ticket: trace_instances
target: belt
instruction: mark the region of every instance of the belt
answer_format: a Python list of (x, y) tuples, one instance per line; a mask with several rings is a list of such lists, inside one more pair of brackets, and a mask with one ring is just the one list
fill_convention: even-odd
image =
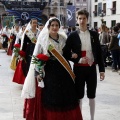
[[(89, 66), (91, 65), (87, 64), (83, 64), (79, 63), (78, 64), (74, 64), (74, 66)], [(97, 65), (96, 64), (94, 61), (93, 64), (91, 66), (93, 65)]]

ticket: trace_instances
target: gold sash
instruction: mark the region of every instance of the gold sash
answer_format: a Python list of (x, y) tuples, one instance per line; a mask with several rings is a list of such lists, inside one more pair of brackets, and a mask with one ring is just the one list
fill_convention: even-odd
[(30, 39), (32, 43), (36, 44), (37, 40), (37, 39), (34, 34), (31, 30), (27, 30), (25, 34), (26, 34), (29, 39)]
[(53, 56), (57, 59), (68, 72), (73, 80), (74, 82), (75, 78), (75, 75), (71, 69), (70, 65), (68, 63), (62, 55), (51, 45), (50, 44), (48, 49)]

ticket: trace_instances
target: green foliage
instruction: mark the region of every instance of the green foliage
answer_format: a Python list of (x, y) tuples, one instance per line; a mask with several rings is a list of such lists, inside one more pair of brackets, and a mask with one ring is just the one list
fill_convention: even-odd
[(41, 70), (45, 64), (45, 62), (41, 60), (40, 61), (37, 57), (36, 59), (36, 56), (33, 55), (32, 64), (34, 64), (39, 68), (37, 69)]
[(19, 55), (19, 53), (20, 49), (15, 47), (13, 51), (14, 52), (16, 57), (20, 56)]

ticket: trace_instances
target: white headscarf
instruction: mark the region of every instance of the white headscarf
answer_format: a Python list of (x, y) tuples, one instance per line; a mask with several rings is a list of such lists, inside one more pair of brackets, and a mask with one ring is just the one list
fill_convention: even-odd
[[(16, 36), (15, 44), (18, 44), (19, 43), (19, 39), (20, 37), (19, 36), (22, 31), (22, 27), (19, 32)], [(12, 54), (11, 61), (11, 63), (15, 54), (14, 52)], [(13, 52), (14, 50), (16, 48), (13, 48)]]
[(7, 27), (6, 25), (3, 29), (2, 35), (3, 34), (5, 34), (9, 39), (10, 35), (10, 30), (8, 29), (7, 31)]
[(24, 41), (25, 34), (27, 30), (31, 29), (31, 26), (30, 21), (27, 26), (22, 35), (21, 41), (21, 45), (20, 49), (22, 50), (23, 45)]
[[(39, 35), (38, 37), (37, 44), (36, 44), (37, 45), (37, 44), (40, 44), (44, 50), (43, 52), (44, 54), (47, 54), (48, 49), (47, 48), (48, 48), (49, 40), (48, 39), (49, 39), (49, 29), (48, 29), (49, 22), (53, 19), (57, 19), (57, 20), (60, 20), (57, 18), (55, 17), (53, 17), (51, 18), (46, 22), (45, 26)], [(62, 35), (66, 40), (67, 36), (63, 29), (62, 29), (62, 27), (60, 27), (59, 31), (58, 32), (59, 35)], [(36, 55), (35, 53), (38, 51), (38, 47), (35, 47), (34, 54), (33, 55), (35, 54)], [(60, 23), (60, 26), (61, 26), (61, 23)], [(59, 22), (61, 22), (59, 21)]]
[[(54, 17), (52, 18), (51, 18), (46, 22), (45, 26), (40, 33), (38, 37), (38, 38), (33, 54), (33, 55), (37, 56), (36, 55), (42, 52), (43, 53), (47, 55), (48, 54), (47, 49), (48, 51), (49, 39), (48, 41), (49, 37), (49, 32), (48, 27), (49, 23), (52, 19), (56, 19), (60, 20), (58, 18)], [(36, 65), (31, 63), (29, 69), (27, 76), (25, 80), (24, 86), (23, 87), (21, 96), (24, 98), (34, 98), (35, 96), (36, 85), (34, 72), (35, 66)], [(62, 35), (64, 38), (67, 38), (67, 36), (62, 28), (60, 28), (58, 32), (58, 34)], [(41, 87), (44, 87), (43, 84), (44, 83), (41, 83)]]
[(19, 40), (21, 36), (23, 31), (22, 32), (22, 28), (21, 28), (16, 36), (15, 44), (19, 43)]

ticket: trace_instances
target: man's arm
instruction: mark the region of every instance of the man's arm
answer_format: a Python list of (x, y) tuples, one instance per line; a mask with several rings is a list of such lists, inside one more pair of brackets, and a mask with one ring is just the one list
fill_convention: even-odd
[(68, 37), (66, 41), (65, 47), (63, 49), (63, 55), (67, 60), (71, 60), (72, 54), (71, 49), (72, 51), (72, 36), (71, 35), (69, 36)]
[(76, 35), (74, 34), (70, 34), (67, 39), (65, 47), (63, 49), (63, 55), (66, 59), (71, 61), (75, 63), (78, 63), (80, 58), (80, 55), (75, 51), (78, 51), (78, 47), (77, 49), (75, 42), (76, 42)]

